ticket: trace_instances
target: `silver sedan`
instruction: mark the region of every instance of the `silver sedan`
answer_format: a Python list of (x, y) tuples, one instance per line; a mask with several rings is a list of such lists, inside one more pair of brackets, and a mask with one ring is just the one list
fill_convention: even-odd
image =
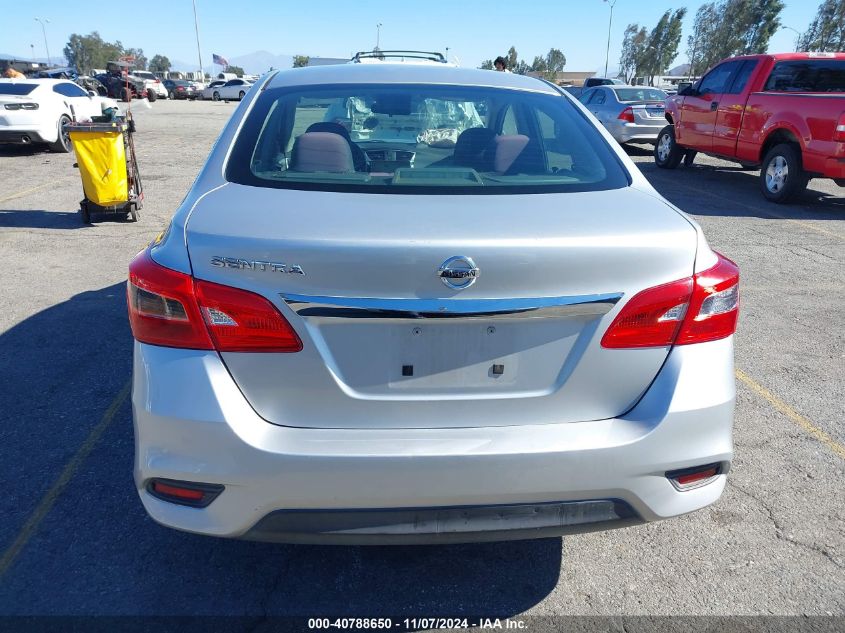
[(666, 125), (665, 112), (665, 101), (667, 94), (659, 89), (642, 86), (596, 86), (584, 92), (579, 99), (598, 119), (619, 143), (638, 142), (655, 143), (660, 130)]
[(542, 537), (632, 525), (693, 512), (718, 500), (731, 465), (734, 400), (733, 341), (739, 302), (739, 269), (710, 248), (696, 222), (661, 198), (618, 144), (557, 87), (527, 76), (430, 64), (382, 63), (298, 68), (267, 74), (235, 110), (167, 230), (131, 262), (127, 300), (134, 343), (135, 483), (146, 511), (161, 524), (206, 535), (299, 543), (445, 543)]

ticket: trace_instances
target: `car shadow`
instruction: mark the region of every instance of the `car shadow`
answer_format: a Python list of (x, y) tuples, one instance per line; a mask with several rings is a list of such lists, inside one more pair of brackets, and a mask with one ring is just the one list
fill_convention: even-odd
[[(505, 617), (522, 613), (539, 603), (557, 586), (562, 558), (561, 538), (470, 545), (389, 547), (296, 546), (231, 540), (187, 534), (154, 524), (144, 511), (132, 481), (134, 443), (130, 403), (114, 399), (129, 382), (133, 345), (127, 322), (123, 282), (97, 290), (82, 293), (24, 319), (0, 335), (0, 373), (5, 383), (0, 395), (0, 434), (5, 456), (0, 462), (0, 480), (15, 482), (0, 499), (0, 548), (4, 551), (24, 532), (38, 505), (85, 445), (92, 449), (76, 466), (44, 519), (36, 524), (13, 566), (6, 572), (0, 590), (0, 614), (131, 615), (347, 616), (376, 617), (464, 616)], [(103, 429), (103, 434), (92, 444), (92, 429)]]
[(79, 212), (36, 210), (8, 210), (0, 209), (0, 228), (29, 228), (52, 229), (74, 229), (89, 228), (90, 226), (83, 223)]
[(54, 154), (50, 152), (46, 144), (37, 143), (27, 144), (28, 145), (18, 144), (0, 144), (0, 157), (30, 156), (40, 154)]
[(696, 215), (711, 216), (755, 217), (769, 219), (842, 220), (845, 212), (845, 188), (841, 197), (814, 187), (816, 183), (821, 184), (824, 180), (811, 180), (807, 189), (787, 204), (776, 204), (765, 199), (759, 190), (759, 171), (735, 165), (717, 165), (694, 163), (690, 166), (681, 165), (672, 170), (659, 169), (653, 161), (637, 161), (637, 166), (659, 193), (685, 211)]

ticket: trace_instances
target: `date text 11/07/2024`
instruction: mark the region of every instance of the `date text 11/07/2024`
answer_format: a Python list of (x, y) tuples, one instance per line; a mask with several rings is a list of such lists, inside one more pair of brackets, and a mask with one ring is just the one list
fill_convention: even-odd
[(397, 620), (386, 618), (309, 618), (307, 628), (315, 630), (359, 630), (363, 629), (382, 630), (399, 630), (460, 629), (503, 630), (526, 630), (526, 624), (523, 620), (492, 618), (441, 618), (435, 617), (429, 618), (422, 617)]

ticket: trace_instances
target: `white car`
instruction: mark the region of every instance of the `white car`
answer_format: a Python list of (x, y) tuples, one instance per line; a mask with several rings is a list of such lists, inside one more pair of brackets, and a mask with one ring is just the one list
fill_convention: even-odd
[(213, 100), (242, 100), (254, 83), (244, 79), (233, 79), (228, 81), (223, 85), (213, 90), (212, 95)]
[(579, 104), (556, 86), (531, 77), (448, 66), (383, 62), (289, 69), (265, 75), (234, 112), (168, 228), (129, 267), (128, 305), (134, 343), (135, 486), (148, 513), (161, 524), (200, 534), (298, 543), (446, 543), (544, 537), (665, 519), (703, 508), (719, 499), (731, 466), (734, 405), (733, 340), (739, 306), (739, 271), (733, 262), (710, 249), (697, 223), (660, 196), (614, 139)]
[(117, 107), (116, 101), (85, 90), (71, 81), (50, 79), (0, 79), (0, 143), (26, 144), (35, 143), (46, 143), (54, 152), (69, 152), (71, 148), (69, 136), (62, 128), (73, 121), (84, 121), (101, 114), (104, 108)]
[(159, 78), (149, 71), (137, 70), (133, 70), (130, 74), (144, 80), (147, 94), (146, 95), (150, 101), (155, 101), (156, 98), (167, 98), (168, 94), (167, 89)]
[[(219, 89), (224, 86), (228, 82), (225, 80), (215, 80), (210, 82), (207, 87), (202, 90), (200, 98), (204, 100), (219, 100)], [(214, 98), (214, 92), (218, 90), (218, 95), (217, 99)]]

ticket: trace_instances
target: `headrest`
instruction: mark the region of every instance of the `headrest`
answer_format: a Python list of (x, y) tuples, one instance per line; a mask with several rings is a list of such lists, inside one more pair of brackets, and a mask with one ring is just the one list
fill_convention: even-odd
[(292, 153), (291, 169), (295, 171), (312, 172), (350, 173), (355, 171), (354, 163), (351, 150), (346, 139), (337, 133), (329, 132), (306, 132), (297, 138)]
[(508, 171), (528, 144), (529, 139), (526, 135), (504, 135), (496, 136), (494, 140), (494, 159), (493, 170), (499, 174), (503, 174)]

